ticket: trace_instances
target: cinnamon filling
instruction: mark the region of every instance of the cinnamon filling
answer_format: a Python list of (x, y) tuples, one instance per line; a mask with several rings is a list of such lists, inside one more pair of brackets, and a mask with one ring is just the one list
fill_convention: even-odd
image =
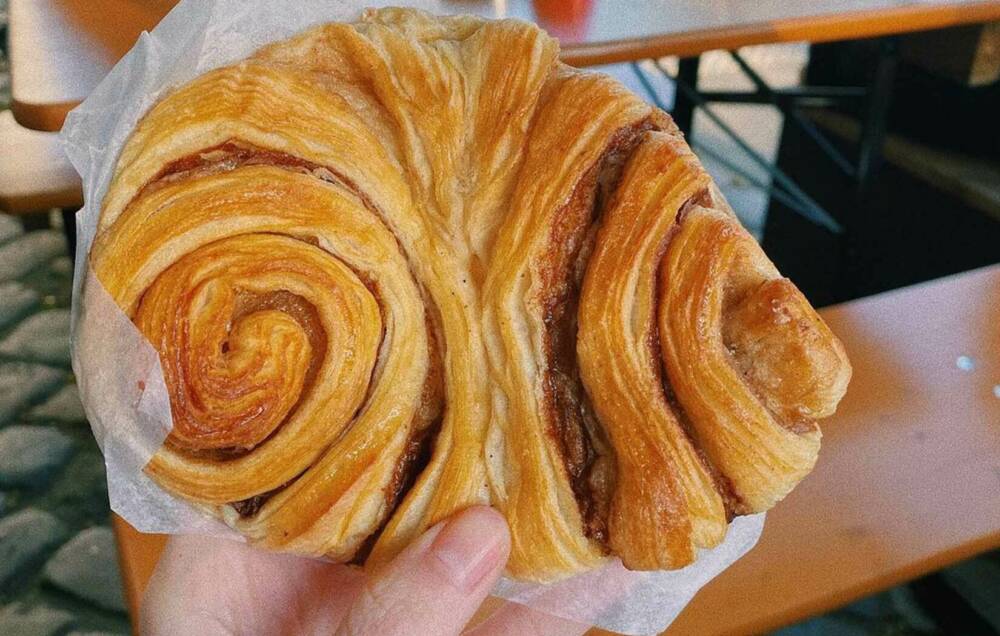
[[(688, 440), (692, 441), (692, 445), (703, 466), (707, 469), (716, 491), (720, 494), (728, 523), (735, 517), (747, 513), (746, 507), (743, 501), (735, 491), (731, 481), (722, 471), (718, 469), (705, 452), (698, 438), (696, 430), (686, 412), (679, 402), (666, 374), (665, 370), (661, 370), (661, 380), (667, 404)], [(658, 340), (654, 330), (654, 336)]]
[[(444, 402), (442, 353), (439, 346), (440, 339), (436, 336), (435, 321), (429, 314), (426, 321), (428, 337), (429, 361), (428, 371), (412, 430), (404, 452), (399, 458), (391, 479), (384, 489), (385, 499), (388, 510), (394, 511), (405, 493), (409, 491), (418, 476), (430, 461), (431, 451), (442, 421)], [(430, 302), (429, 307), (435, 306)]]
[[(361, 546), (353, 562), (363, 563), (389, 518), (430, 460), (434, 440), (440, 427), (443, 408), (443, 383), (441, 357), (432, 321), (429, 317), (427, 325), (430, 359), (428, 374), (411, 434), (404, 451), (399, 458), (391, 479), (384, 489), (385, 501), (390, 514), (386, 515), (382, 525)], [(285, 484), (271, 491), (228, 504), (243, 518), (252, 517), (275, 495), (289, 485)], [(272, 301), (282, 304), (268, 307), (285, 311), (282, 307), (292, 308), (290, 314), (298, 320), (298, 313), (303, 308), (295, 306), (282, 295)], [(247, 301), (247, 312), (261, 310), (255, 304), (259, 298)], [(308, 386), (312, 386), (314, 373), (308, 377)], [(320, 328), (316, 333), (321, 334), (325, 345), (325, 333)], [(289, 296), (301, 301), (299, 297), (283, 292)], [(366, 281), (370, 289), (374, 287)], [(313, 311), (312, 305), (305, 303)]]
[(267, 501), (287, 487), (287, 483), (272, 490), (240, 501), (232, 502), (229, 505), (239, 514), (241, 518), (248, 518), (255, 515)]
[[(293, 318), (307, 335), (314, 354), (306, 374), (302, 397), (306, 396), (312, 387), (316, 376), (322, 365), (327, 347), (327, 336), (320, 321), (318, 312), (314, 306), (300, 296), (284, 290), (261, 294), (257, 294), (240, 288), (236, 295), (236, 304), (231, 321), (231, 324), (250, 314), (262, 311), (273, 310), (279, 311)], [(223, 347), (227, 346), (224, 342)]]
[(360, 565), (364, 563), (405, 494), (410, 490), (431, 459), (435, 440), (440, 429), (444, 405), (442, 340), (436, 336), (439, 322), (436, 312), (436, 305), (428, 298), (424, 300), (428, 309), (426, 324), (428, 338), (429, 364), (427, 376), (412, 430), (404, 452), (398, 459), (395, 469), (383, 492), (388, 512), (379, 526), (364, 541), (351, 561), (352, 564)]
[[(320, 321), (318, 312), (314, 306), (302, 297), (284, 290), (260, 294), (239, 288), (236, 293), (236, 301), (233, 313), (229, 321), (230, 327), (242, 318), (257, 312), (272, 310), (279, 311), (291, 317), (305, 332), (313, 351), (298, 400), (288, 412), (285, 419), (293, 413), (312, 390), (316, 376), (323, 363), (327, 346), (327, 337)], [(281, 428), (280, 424), (264, 439), (250, 447), (237, 446), (213, 449), (198, 449), (179, 445), (169, 435), (164, 443), (175, 450), (179, 450), (192, 456), (220, 461), (238, 458), (246, 454), (269, 439)], [(230, 348), (227, 341), (220, 344), (223, 354)]]
[[(662, 388), (668, 407), (675, 418), (711, 477), (716, 491), (721, 495), (728, 522), (735, 516), (745, 513), (745, 505), (736, 493), (729, 478), (716, 467), (704, 451), (696, 431), (683, 407), (678, 400), (671, 384), (662, 359), (659, 332), (655, 327), (648, 335), (647, 343), (653, 359), (659, 361), (659, 374)], [(711, 193), (706, 191), (691, 198), (678, 211), (674, 223), (667, 233), (656, 257), (657, 262), (662, 261), (668, 246), (678, 232), (689, 210), (696, 206), (711, 205)], [(655, 289), (661, 289), (660, 268), (656, 268), (657, 279)], [(658, 313), (660, 308), (658, 303), (653, 303)], [(654, 324), (659, 324), (658, 315), (654, 320)]]
[(165, 185), (176, 181), (194, 178), (198, 178), (230, 171), (238, 167), (260, 165), (274, 166), (306, 173), (311, 173), (324, 180), (334, 182), (346, 182), (328, 169), (320, 165), (285, 153), (231, 140), (176, 160), (164, 166), (159, 173), (136, 194), (136, 198), (148, 194)]
[(593, 247), (597, 220), (618, 186), (625, 162), (639, 142), (641, 133), (654, 128), (653, 121), (646, 120), (621, 130), (612, 139), (598, 163), (586, 173), (576, 186), (571, 197), (554, 223), (550, 240), (551, 249), (542, 270), (545, 280), (544, 315), (546, 358), (549, 362), (543, 386), (550, 425), (549, 433), (557, 443), (583, 520), (585, 534), (603, 545), (607, 544), (607, 518), (615, 482), (615, 466), (601, 427), (583, 388), (576, 361), (577, 319), (579, 296), (586, 265)]

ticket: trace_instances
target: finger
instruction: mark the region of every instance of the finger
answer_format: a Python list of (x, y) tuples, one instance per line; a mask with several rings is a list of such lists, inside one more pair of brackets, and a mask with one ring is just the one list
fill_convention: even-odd
[(508, 557), (510, 546), (509, 532), (502, 516), (490, 508), (478, 506), (467, 510), (428, 531), (384, 568), (372, 576), (363, 587), (359, 599), (349, 611), (338, 633), (353, 636), (372, 634), (434, 636), (459, 633), (498, 579)]
[(507, 603), (492, 614), (472, 630), (466, 632), (466, 636), (505, 636), (509, 634), (536, 634), (542, 636), (579, 636), (587, 632), (590, 626), (536, 611), (517, 603)]
[(331, 633), (356, 598), (362, 586), (363, 574), (350, 568), (285, 554), (267, 552), (236, 541), (202, 536), (175, 536), (170, 539), (147, 588), (142, 606), (141, 634), (170, 634)]

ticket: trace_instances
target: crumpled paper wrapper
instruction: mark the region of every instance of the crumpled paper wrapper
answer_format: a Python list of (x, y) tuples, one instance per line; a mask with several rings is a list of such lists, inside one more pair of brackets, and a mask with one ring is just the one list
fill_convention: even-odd
[[(415, 6), (440, 14), (475, 10), (496, 18), (489, 5), (396, 0), (390, 3), (371, 1), (359, 3), (342, 0), (302, 0), (288, 4), (271, 0), (184, 0), (149, 34), (145, 33), (85, 102), (69, 114), (61, 135), (69, 158), (82, 176), (86, 203), (77, 216), (78, 234), (72, 314), (73, 366), (92, 430), (105, 456), (111, 508), (142, 532), (210, 534), (240, 539), (236, 533), (221, 522), (157, 487), (141, 470), (163, 442), (172, 427), (169, 401), (157, 353), (107, 293), (88, 266), (88, 256), (99, 218), (100, 206), (123, 144), (142, 115), (168, 91), (209, 70), (244, 58), (263, 45), (289, 37), (319, 23), (356, 20), (363, 8), (385, 4)], [(765, 518), (762, 514), (734, 520), (722, 545), (702, 552), (695, 564), (677, 571), (629, 572), (616, 558), (604, 568), (551, 585), (530, 584), (503, 578), (493, 594), (542, 612), (626, 634), (654, 634), (666, 628), (701, 587), (752, 548), (760, 536)]]

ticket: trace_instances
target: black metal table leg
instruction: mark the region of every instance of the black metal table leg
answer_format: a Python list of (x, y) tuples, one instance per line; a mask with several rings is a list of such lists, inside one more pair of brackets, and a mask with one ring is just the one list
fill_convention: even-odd
[(869, 91), (861, 135), (857, 169), (858, 193), (863, 198), (877, 172), (882, 159), (882, 149), (886, 133), (886, 123), (898, 62), (898, 43), (895, 38), (886, 38), (880, 42), (879, 54)]
[(63, 208), (61, 211), (63, 222), (63, 230), (66, 238), (70, 260), (75, 263), (76, 237), (76, 210), (71, 208)]
[(862, 128), (859, 143), (856, 173), (856, 204), (844, 210), (843, 219), (846, 231), (842, 241), (839, 283), (839, 297), (845, 299), (857, 297), (861, 288), (861, 273), (858, 266), (859, 240), (864, 234), (863, 226), (870, 221), (872, 215), (878, 214), (877, 203), (872, 200), (872, 185), (882, 161), (882, 153), (887, 127), (887, 119), (898, 62), (898, 42), (894, 37), (880, 40), (878, 57), (870, 85), (863, 115)]
[[(697, 90), (679, 78), (671, 76), (659, 61), (654, 61), (655, 68), (666, 77), (674, 82), (677, 100), (682, 97), (696, 107), (701, 108), (706, 117), (739, 146), (742, 151), (755, 163), (770, 174), (776, 183), (788, 192), (776, 196), (802, 215), (836, 233), (841, 231), (839, 224), (780, 170), (766, 160), (716, 114), (708, 106)], [(638, 63), (632, 62), (631, 68), (654, 104), (661, 109), (665, 106)], [(736, 173), (753, 182), (754, 178), (735, 166), (730, 162), (725, 161)], [(773, 194), (779, 190), (772, 184), (768, 189)], [(697, 142), (689, 137), (688, 142), (694, 146)]]
[[(690, 97), (681, 91), (675, 91), (674, 106), (671, 114), (675, 122), (686, 137), (691, 138), (693, 117), (696, 104)], [(700, 56), (679, 59), (678, 80), (697, 90), (698, 72), (700, 61)]]
[[(796, 125), (812, 139), (826, 156), (846, 175), (853, 178), (855, 174), (855, 169), (850, 160), (843, 155), (827, 138), (817, 127), (814, 123), (802, 114), (797, 108), (794, 100), (783, 99), (783, 94), (771, 88), (764, 80), (742, 57), (736, 50), (729, 52), (731, 57), (740, 67), (743, 72), (754, 84), (759, 95), (765, 98), (786, 117), (785, 123), (790, 121)], [(857, 88), (852, 90), (847, 94), (857, 94)], [(867, 96), (867, 90), (861, 93)]]

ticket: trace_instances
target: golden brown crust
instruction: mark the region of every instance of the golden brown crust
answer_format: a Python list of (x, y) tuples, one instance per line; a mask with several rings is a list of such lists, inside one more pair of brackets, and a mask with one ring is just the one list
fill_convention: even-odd
[(750, 235), (728, 214), (698, 206), (685, 215), (660, 267), (660, 335), (664, 361), (670, 383), (693, 425), (694, 435), (709, 459), (728, 480), (741, 513), (764, 511), (785, 496), (812, 468), (819, 450), (820, 434), (815, 418), (831, 414), (845, 391), (851, 372), (843, 347), (796, 288), (779, 274)]
[(146, 114), (121, 153), (89, 258), (99, 279), (160, 353), (175, 427), (145, 470), (164, 488), (217, 514), (255, 542), (271, 548), (379, 565), (430, 525), (471, 504), (490, 503), (505, 513), (512, 535), (511, 575), (546, 582), (601, 565), (612, 554), (636, 569), (681, 567), (721, 539), (731, 514), (764, 509), (782, 497), (810, 469), (818, 448), (817, 419), (830, 414), (845, 389), (850, 367), (839, 344), (794, 287), (778, 275), (737, 223), (671, 121), (607, 77), (559, 65), (557, 43), (529, 24), (464, 17), (435, 18), (411, 9), (369, 11), (358, 23), (323, 25), (179, 87)]
[[(618, 479), (609, 519), (611, 546), (629, 568), (652, 569), (679, 567), (694, 559), (694, 548), (715, 545), (724, 534), (726, 520), (722, 499), (713, 487), (711, 476), (664, 396), (655, 327), (657, 267), (679, 213), (690, 200), (703, 195), (709, 180), (678, 134), (650, 133), (630, 160), (622, 181), (603, 218), (582, 291), (578, 351), (581, 373), (600, 420), (608, 432), (618, 459)], [(664, 469), (649, 470), (651, 463)]]

